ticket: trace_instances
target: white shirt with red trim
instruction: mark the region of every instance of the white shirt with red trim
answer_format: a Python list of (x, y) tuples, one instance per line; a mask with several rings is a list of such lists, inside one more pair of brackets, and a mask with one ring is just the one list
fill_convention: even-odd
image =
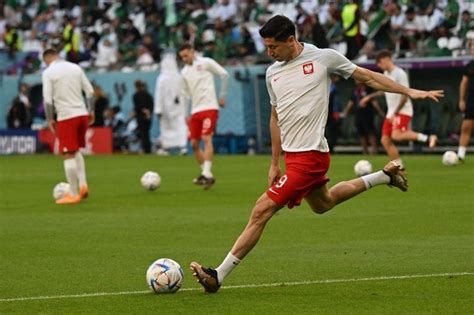
[(341, 54), (331, 49), (320, 49), (311, 44), (303, 43), (304, 47), (299, 56), (287, 62), (276, 62), (267, 69), (266, 76), (266, 81), (271, 103), (276, 109), (281, 135), (282, 149), (287, 152), (298, 152), (315, 150), (328, 153), (329, 149), (324, 133), (328, 114), (330, 79), (330, 74), (337, 74), (347, 79), (352, 75), (356, 68), (354, 64)]
[(76, 117), (88, 115), (88, 111), (84, 100), (83, 91), (87, 98), (92, 97), (93, 93), (93, 87), (80, 66), (70, 62), (62, 60), (54, 60), (42, 74), (43, 92), (44, 104), (53, 104), (57, 115), (57, 120), (60, 121)]
[[(392, 117), (398, 107), (403, 96), (401, 94), (385, 92), (385, 97), (387, 105), (387, 110), (386, 117)], [(386, 70), (383, 74), (399, 84), (403, 86), (409, 87), (409, 82), (408, 77), (405, 71), (399, 67), (395, 66), (395, 68), (390, 72)], [(408, 98), (404, 105), (398, 113), (412, 117), (413, 115), (413, 106), (410, 98)]]
[(194, 60), (192, 65), (185, 65), (181, 72), (183, 79), (184, 79), (186, 92), (191, 96), (192, 102), (192, 106), (191, 113), (194, 114), (198, 112), (209, 110), (218, 110), (219, 108), (216, 93), (214, 79), (214, 75), (220, 76), (221, 82), (221, 86), (219, 96), (219, 98), (226, 99), (227, 85), (229, 75), (227, 71), (215, 61), (213, 59), (205, 57), (196, 57)]

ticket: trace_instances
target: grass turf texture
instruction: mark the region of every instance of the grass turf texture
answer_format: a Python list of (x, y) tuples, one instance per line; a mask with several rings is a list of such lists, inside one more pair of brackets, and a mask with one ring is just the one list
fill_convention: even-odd
[[(184, 288), (198, 288), (188, 269), (189, 262), (194, 260), (215, 266), (221, 261), (245, 225), (254, 202), (265, 189), (269, 157), (219, 156), (213, 165), (217, 183), (209, 192), (190, 184), (198, 169), (191, 157), (121, 156), (86, 157), (91, 197), (78, 205), (56, 206), (51, 197), (53, 185), (64, 180), (61, 159), (53, 156), (0, 157), (0, 299), (22, 297), (68, 295), (102, 292), (146, 291), (145, 272), (150, 263), (159, 257), (169, 257), (179, 262), (185, 271)], [(406, 156), (410, 187), (407, 193), (385, 187), (378, 187), (341, 205), (322, 216), (313, 214), (306, 204), (292, 210), (283, 209), (270, 222), (258, 246), (227, 279), (225, 285), (234, 285), (459, 272), (473, 272), (473, 184), (474, 164), (468, 162), (464, 165), (450, 168), (442, 165), (440, 156)], [(128, 295), (62, 299), (0, 302), (0, 313), (60, 313), (64, 314), (95, 313), (289, 313), (471, 313), (474, 309), (474, 275), (458, 277), (445, 277), (231, 289), (224, 289), (215, 295), (206, 295), (199, 291), (181, 291), (172, 295), (154, 295), (148, 292)], [(331, 184), (353, 177), (353, 165), (361, 156), (333, 156), (330, 172)], [(139, 184), (140, 175), (149, 170), (159, 171), (163, 186), (154, 192), (145, 191)], [(384, 166), (386, 157), (370, 157), (375, 169)]]

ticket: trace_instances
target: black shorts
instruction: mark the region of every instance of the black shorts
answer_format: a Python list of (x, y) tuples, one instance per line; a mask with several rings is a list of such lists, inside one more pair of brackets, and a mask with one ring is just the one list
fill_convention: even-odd
[(357, 134), (361, 137), (363, 137), (376, 134), (373, 118), (357, 117), (356, 116), (355, 124), (357, 132)]
[(466, 109), (463, 114), (463, 120), (473, 120), (474, 118), (474, 99), (468, 99), (466, 103)]

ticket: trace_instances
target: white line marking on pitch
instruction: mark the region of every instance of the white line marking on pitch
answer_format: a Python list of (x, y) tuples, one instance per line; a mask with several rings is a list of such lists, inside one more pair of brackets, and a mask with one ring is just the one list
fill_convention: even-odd
[[(458, 272), (456, 273), (422, 274), (393, 276), (385, 276), (361, 278), (339, 279), (318, 280), (294, 282), (287, 282), (256, 284), (237, 285), (223, 286), (222, 289), (260, 288), (265, 287), (292, 286), (322, 284), (340, 283), (355, 282), (372, 281), (395, 280), (441, 277), (458, 276), (469, 276), (474, 275), (474, 272)], [(66, 295), (46, 296), (27, 297), (5, 298), (0, 299), (0, 302), (29, 301), (40, 300), (58, 299), (79, 298), (127, 295), (131, 295), (151, 293), (149, 290), (143, 290), (141, 291), (106, 292)], [(202, 290), (201, 288), (184, 288), (179, 291), (195, 291)]]

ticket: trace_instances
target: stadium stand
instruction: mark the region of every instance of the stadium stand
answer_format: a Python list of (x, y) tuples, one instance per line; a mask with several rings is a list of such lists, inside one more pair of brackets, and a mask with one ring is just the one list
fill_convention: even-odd
[(364, 61), (373, 58), (375, 52), (383, 47), (395, 51), (395, 57), (456, 56), (472, 54), (474, 49), (474, 1), (470, 0), (417, 0), (389, 1), (373, 0), (353, 1), (331, 0), (326, 1), (306, 0), (274, 1), (252, 0), (243, 1), (227, 0), (201, 0), (187, 1), (147, 0), (143, 1), (81, 0), (7, 0), (0, 3), (0, 67), (7, 73), (32, 73), (38, 71), (41, 63), (39, 57), (44, 47), (53, 46), (60, 49), (64, 57), (87, 67), (94, 67), (106, 70), (157, 70), (153, 64), (160, 60), (160, 50), (174, 48), (186, 41), (191, 42), (206, 55), (226, 64), (253, 63), (265, 63), (269, 61), (264, 54), (264, 46), (258, 34), (259, 27), (273, 14), (284, 14), (294, 20), (297, 25), (301, 39), (314, 43), (320, 47), (333, 47), (357, 61)]
[[(144, 80), (150, 88), (154, 85), (162, 51), (179, 47), (184, 41), (193, 43), (198, 50), (224, 64), (231, 73), (230, 94), (227, 106), (221, 113), (218, 134), (223, 137), (220, 152), (235, 151), (231, 147), (243, 147), (239, 152), (246, 150), (246, 143), (255, 143), (260, 152), (268, 148), (268, 97), (263, 79), (266, 67), (271, 61), (267, 56), (257, 29), (272, 15), (283, 14), (291, 18), (297, 25), (300, 39), (322, 48), (331, 47), (351, 57), (357, 64), (374, 69), (373, 56), (381, 47), (393, 50), (397, 63), (409, 71), (412, 85), (421, 88), (444, 88), (448, 95), (437, 108), (423, 102), (415, 102), (416, 114), (413, 123), (418, 130), (433, 131), (440, 135), (442, 145), (452, 145), (456, 143), (461, 114), (457, 108), (458, 87), (462, 67), (474, 56), (474, 1), (432, 0), (390, 0), (332, 1), (303, 0), (279, 1), (249, 0), (245, 1), (211, 0), (177, 1), (169, 0), (121, 1), (63, 0), (0, 0), (0, 73), (1, 77), (0, 128), (7, 128), (7, 119), (15, 101), (26, 97), (16, 92), (23, 82), (27, 84), (32, 106), (31, 115), (20, 115), (17, 124), (39, 128), (43, 122), (40, 75), (43, 68), (40, 57), (44, 47), (57, 46), (64, 58), (77, 63), (88, 70), (88, 76), (104, 89), (110, 101), (110, 106), (120, 106), (126, 117), (131, 110), (131, 94), (134, 88), (129, 83), (137, 79)], [(353, 147), (358, 143), (352, 116), (350, 114), (340, 125), (337, 151), (357, 151), (360, 147)], [(345, 105), (353, 88), (353, 82), (341, 80), (337, 83), (340, 102)], [(156, 122), (151, 134), (156, 135)]]

